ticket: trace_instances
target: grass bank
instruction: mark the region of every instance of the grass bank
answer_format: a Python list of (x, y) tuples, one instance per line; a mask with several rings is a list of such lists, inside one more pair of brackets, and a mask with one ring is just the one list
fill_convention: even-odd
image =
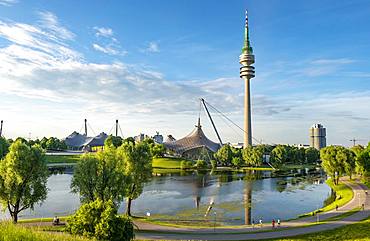
[(80, 157), (80, 155), (46, 155), (45, 157), (48, 164), (61, 163), (77, 163)]
[(332, 241), (334, 240), (339, 241), (352, 240), (361, 241), (370, 240), (370, 218), (367, 219), (358, 223), (347, 225), (346, 226), (331, 230), (309, 234), (296, 236), (287, 238), (271, 239), (267, 240), (284, 241), (302, 241), (311, 240)]
[(66, 233), (60, 232), (43, 232), (43, 228), (33, 227), (25, 227), (6, 222), (4, 223), (0, 223), (0, 241), (57, 241), (85, 241), (92, 240), (86, 238), (75, 236), (70, 235)]
[[(337, 184), (339, 185), (334, 185), (332, 179), (328, 179), (326, 182), (336, 193), (336, 198), (333, 202), (326, 206), (317, 210), (313, 211), (314, 212), (326, 212), (332, 210), (336, 208), (336, 206), (340, 207), (352, 200), (354, 194), (353, 193), (352, 189), (348, 186), (342, 183)], [(298, 216), (300, 217), (304, 217), (313, 215), (312, 214), (312, 212)]]
[(249, 170), (264, 171), (271, 171), (275, 170), (271, 167), (267, 166), (262, 166), (264, 167), (244, 167), (241, 169), (245, 170)]
[(308, 169), (316, 168), (317, 166), (313, 164), (285, 164), (287, 165), (283, 165), (282, 167), (283, 171), (285, 169), (301, 169), (310, 168)]
[(153, 158), (152, 165), (153, 168), (171, 169), (181, 169), (181, 161), (183, 161), (186, 159), (179, 158), (161, 157), (159, 158)]

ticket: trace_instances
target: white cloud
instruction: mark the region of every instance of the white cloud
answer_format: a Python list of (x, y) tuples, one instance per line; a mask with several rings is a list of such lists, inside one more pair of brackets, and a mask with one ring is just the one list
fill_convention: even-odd
[(116, 55), (119, 54), (119, 51), (109, 46), (105, 47), (99, 45), (95, 43), (92, 45), (95, 50), (108, 54), (112, 55)]
[[(97, 37), (97, 43), (93, 43), (92, 46), (94, 49), (100, 52), (111, 55), (119, 55), (124, 56), (128, 53), (127, 52), (126, 50), (122, 50), (122, 48), (118, 40), (113, 36), (114, 34), (113, 30), (111, 28), (99, 27), (95, 27), (92, 29), (96, 30), (95, 36)], [(103, 39), (99, 37), (104, 37)]]
[(147, 47), (144, 50), (143, 48), (143, 52), (158, 53), (160, 52), (160, 50), (158, 42), (149, 42)]
[(18, 0), (0, 0), (0, 5), (6, 6), (10, 6), (18, 2)]
[(96, 35), (98, 38), (99, 36), (106, 37), (112, 37), (113, 35), (114, 34), (112, 29), (111, 28), (99, 27), (96, 26), (92, 29), (96, 30), (95, 36)]
[(55, 38), (60, 38), (68, 40), (70, 40), (74, 38), (74, 34), (66, 28), (61, 25), (56, 15), (50, 12), (46, 11), (41, 11), (43, 12), (39, 12), (39, 14), (41, 18), (41, 22), (43, 26), (47, 29), (53, 34)]
[(302, 70), (302, 74), (309, 76), (314, 77), (322, 76), (334, 73), (342, 67), (346, 65), (351, 64), (355, 62), (355, 60), (346, 58), (340, 58), (336, 59), (318, 59), (314, 60), (309, 63), (309, 67), (307, 67)]
[(355, 62), (355, 60), (347, 58), (340, 58), (336, 59), (317, 59), (311, 62), (312, 64), (323, 65), (337, 65), (350, 64)]

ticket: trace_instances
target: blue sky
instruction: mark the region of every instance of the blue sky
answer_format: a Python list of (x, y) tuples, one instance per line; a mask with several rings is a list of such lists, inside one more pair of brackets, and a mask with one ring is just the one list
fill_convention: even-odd
[[(370, 125), (370, 24), (370, 2), (366, 0), (347, 1), (263, 0), (247, 1), (171, 0), (75, 1), (46, 1), (0, 0), (0, 118), (5, 120), (4, 133), (7, 137), (23, 136), (28, 137), (56, 136), (64, 137), (73, 131), (81, 129), (83, 119), (87, 118), (96, 134), (102, 131), (108, 132), (118, 117), (125, 137), (143, 133), (153, 135), (157, 130), (164, 135), (172, 134), (178, 139), (191, 131), (197, 119), (199, 108), (198, 98), (202, 97), (225, 113), (238, 124), (242, 125), (243, 81), (239, 79), (239, 57), (243, 43), (245, 9), (248, 7), (251, 39), (256, 59), (256, 76), (252, 81), (253, 137), (268, 143), (308, 143), (308, 128), (317, 121), (327, 127), (328, 143), (350, 145), (349, 139), (354, 137), (368, 141)], [(214, 112), (215, 121), (224, 140), (232, 142), (242, 141), (242, 133), (232, 129)], [(217, 139), (202, 111), (204, 129), (211, 139)]]

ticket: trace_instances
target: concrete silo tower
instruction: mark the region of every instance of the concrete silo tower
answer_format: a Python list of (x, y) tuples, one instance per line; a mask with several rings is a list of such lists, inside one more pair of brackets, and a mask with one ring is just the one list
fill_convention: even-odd
[(246, 10), (245, 29), (245, 34), (244, 45), (242, 49), (242, 54), (240, 55), (239, 62), (242, 66), (240, 68), (240, 76), (245, 82), (244, 112), (244, 148), (252, 144), (252, 137), (251, 116), (251, 109), (250, 86), (250, 81), (255, 75), (255, 70), (254, 66), (252, 66), (255, 62), (255, 58), (253, 54), (253, 50), (251, 46), (249, 38), (248, 15)]
[(326, 147), (326, 128), (322, 127), (324, 126), (320, 124), (314, 124), (310, 129), (310, 146), (315, 148), (318, 150), (322, 149), (320, 148)]

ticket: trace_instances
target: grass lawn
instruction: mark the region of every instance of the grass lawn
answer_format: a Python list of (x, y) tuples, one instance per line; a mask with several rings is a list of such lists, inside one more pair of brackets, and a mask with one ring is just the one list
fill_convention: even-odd
[(60, 232), (43, 232), (44, 228), (34, 227), (24, 227), (19, 225), (15, 225), (7, 222), (8, 223), (0, 223), (0, 241), (57, 241), (87, 241), (92, 239), (89, 239), (70, 235), (66, 233)]
[(352, 240), (361, 241), (370, 240), (370, 218), (358, 223), (349, 225), (335, 229), (327, 231), (320, 232), (292, 237), (287, 238), (273, 239), (269, 239), (267, 240), (296, 241), (316, 240), (331, 241), (335, 240), (337, 241)]
[[(334, 185), (332, 179), (328, 179), (326, 182), (336, 193), (337, 197), (335, 201), (328, 205), (324, 207), (319, 209), (319, 212), (326, 212), (335, 209), (336, 205), (338, 205), (338, 207), (342, 206), (349, 202), (353, 197), (353, 192), (351, 188), (344, 184), (342, 183), (337, 184), (339, 185)], [(311, 216), (312, 212), (298, 216), (300, 217)], [(317, 213), (318, 210), (313, 211)]]
[[(49, 222), (51, 223), (53, 221), (54, 217), (45, 217), (43, 218), (34, 218), (24, 219), (20, 219), (19, 218), (18, 223), (36, 223)], [(66, 220), (70, 217), (68, 216), (61, 216), (63, 217), (58, 216), (58, 218), (59, 218), (61, 222), (66, 222)]]
[(181, 167), (181, 161), (185, 160), (186, 159), (177, 158), (161, 157), (159, 158), (153, 158), (152, 167), (155, 168), (172, 169), (180, 169)]
[(79, 161), (80, 155), (46, 155), (45, 157), (48, 164), (57, 163), (75, 163)]
[(262, 167), (244, 167), (241, 169), (248, 170), (254, 170), (267, 171), (271, 171), (275, 170), (271, 167), (269, 166), (266, 166)]

